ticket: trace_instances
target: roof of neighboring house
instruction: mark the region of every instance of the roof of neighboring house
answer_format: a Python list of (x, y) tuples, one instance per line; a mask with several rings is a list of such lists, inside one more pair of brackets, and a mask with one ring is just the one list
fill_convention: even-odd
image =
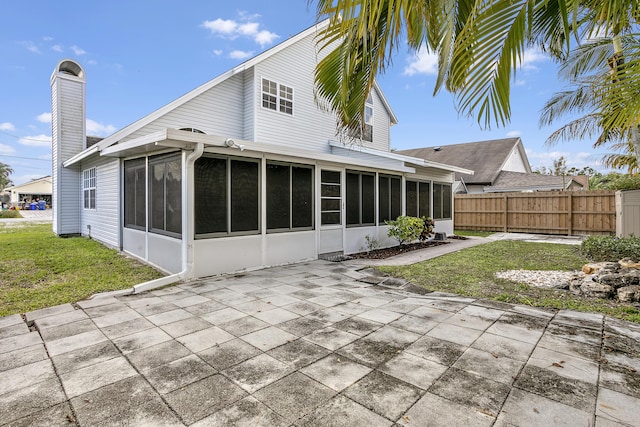
[(518, 149), (526, 167), (531, 171), (521, 139), (517, 137), (503, 139), (480, 141), (442, 146), (411, 149), (396, 151), (402, 154), (440, 163), (457, 166), (475, 171), (474, 175), (456, 173), (456, 180), (462, 179), (466, 184), (487, 185), (492, 185), (498, 176), (514, 148)]
[(18, 189), (43, 181), (44, 182), (52, 183), (52, 177), (49, 175), (40, 178), (36, 178), (24, 183), (18, 185), (14, 185), (10, 187), (5, 188), (4, 190), (7, 191)]
[(506, 191), (522, 191), (531, 190), (535, 191), (554, 190), (561, 190), (569, 188), (572, 182), (576, 184), (580, 187), (584, 187), (582, 183), (575, 179), (575, 176), (560, 176), (546, 175), (534, 173), (526, 173), (506, 171), (501, 171), (491, 187), (484, 190), (487, 191), (495, 192)]

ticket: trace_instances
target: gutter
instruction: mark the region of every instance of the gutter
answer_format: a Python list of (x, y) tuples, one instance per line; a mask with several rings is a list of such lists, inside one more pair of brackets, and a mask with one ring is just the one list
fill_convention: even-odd
[[(101, 293), (92, 295), (89, 299), (135, 294), (165, 286), (184, 280), (194, 279), (193, 272), (194, 263), (193, 258), (194, 225), (193, 221), (189, 221), (188, 206), (193, 204), (194, 193), (188, 191), (189, 183), (194, 180), (188, 178), (193, 176), (193, 167), (196, 160), (201, 157), (204, 151), (204, 143), (199, 142), (194, 150), (185, 157), (184, 164), (182, 191), (183, 195), (182, 200), (182, 229), (183, 233), (182, 246), (182, 271), (168, 276), (134, 285), (132, 288), (110, 292)], [(185, 180), (185, 174), (188, 175)]]

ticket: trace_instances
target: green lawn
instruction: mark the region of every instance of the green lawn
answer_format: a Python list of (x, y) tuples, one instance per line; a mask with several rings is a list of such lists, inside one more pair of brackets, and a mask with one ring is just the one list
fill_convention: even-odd
[(454, 234), (458, 236), (469, 236), (482, 237), (486, 237), (490, 235), (495, 233), (495, 232), (468, 230), (454, 230)]
[(529, 270), (578, 270), (589, 261), (578, 253), (578, 248), (574, 246), (516, 241), (497, 241), (478, 246), (409, 266), (395, 267), (381, 267), (382, 271), (405, 278), (430, 290), (454, 293), (465, 296), (490, 299), (504, 302), (524, 304), (531, 306), (605, 313), (620, 318), (640, 323), (640, 312), (632, 306), (602, 299), (579, 297), (567, 291), (543, 289), (502, 279), (497, 279), (494, 275), (497, 271), (524, 269)]
[(135, 260), (124, 257), (115, 250), (109, 249), (95, 241), (82, 237), (60, 238), (52, 233), (50, 224), (17, 223), (0, 223), (0, 316), (26, 312), (50, 306), (82, 300), (95, 293), (129, 288), (138, 283), (161, 277), (161, 273)]

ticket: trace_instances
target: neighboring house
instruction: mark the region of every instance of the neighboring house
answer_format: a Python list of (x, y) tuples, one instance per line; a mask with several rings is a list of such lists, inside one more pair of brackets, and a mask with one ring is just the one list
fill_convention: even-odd
[(52, 176), (45, 176), (45, 177), (34, 179), (26, 183), (5, 188), (5, 192), (10, 194), (10, 202), (12, 206), (19, 206), (25, 202), (29, 203), (38, 200), (45, 200), (47, 204), (51, 204), (52, 192)]
[(413, 149), (396, 151), (400, 154), (416, 157), (473, 170), (473, 175), (457, 172), (454, 193), (512, 192), (567, 190), (575, 190), (588, 189), (588, 176), (558, 176), (544, 175), (533, 173), (530, 165), (521, 138), (509, 138)]
[(54, 194), (53, 230), (57, 235), (82, 234), (121, 250), (180, 278), (192, 278), (313, 259), (329, 254), (351, 254), (366, 247), (366, 237), (373, 238), (385, 246), (393, 245), (383, 221), (404, 214), (435, 216), (438, 231), (453, 233), (452, 192), (454, 173), (471, 171), (389, 152), (390, 126), (398, 121), (377, 84), (373, 88), (368, 105), (369, 128), (360, 144), (346, 145), (336, 140), (336, 116), (319, 108), (315, 102), (313, 76), (318, 57), (314, 36), (328, 24), (323, 23), (299, 34), (219, 76), (89, 147), (85, 131), (85, 71), (74, 61), (62, 60), (52, 74)]

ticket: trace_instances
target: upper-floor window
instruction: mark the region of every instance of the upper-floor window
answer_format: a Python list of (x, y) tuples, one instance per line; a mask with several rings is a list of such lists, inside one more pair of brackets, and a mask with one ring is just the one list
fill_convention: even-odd
[(96, 168), (94, 167), (83, 171), (83, 189), (84, 209), (96, 209), (96, 183), (97, 179), (96, 174)]
[(359, 139), (363, 141), (369, 142), (373, 142), (373, 117), (374, 111), (373, 102), (373, 98), (371, 94), (367, 98), (365, 103), (364, 116), (360, 127), (350, 131), (349, 136), (353, 138)]
[(262, 81), (262, 106), (265, 108), (291, 115), (293, 114), (293, 88), (263, 78)]

